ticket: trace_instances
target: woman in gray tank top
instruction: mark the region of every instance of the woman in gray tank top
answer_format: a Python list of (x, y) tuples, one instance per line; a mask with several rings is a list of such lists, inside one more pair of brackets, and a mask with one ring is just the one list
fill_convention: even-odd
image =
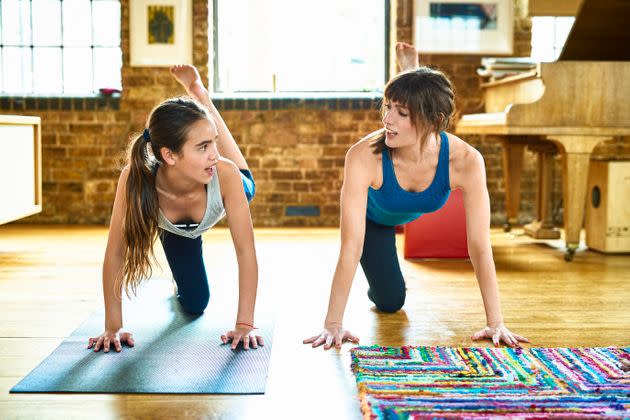
[(133, 348), (134, 340), (131, 333), (123, 328), (122, 313), (122, 291), (133, 295), (142, 281), (151, 277), (154, 243), (158, 236), (162, 244), (177, 287), (177, 297), (184, 312), (197, 314), (203, 312), (209, 301), (209, 288), (202, 256), (201, 235), (226, 215), (236, 252), (239, 269), (239, 302), (235, 325), (219, 338), (225, 343), (231, 342), (233, 350), (241, 342), (246, 350), (264, 344), (262, 338), (254, 332), (254, 314), (258, 277), (258, 269), (249, 204), (255, 194), (255, 184), (250, 170), (234, 139), (213, 103), (195, 68), (188, 65), (171, 67), (171, 74), (186, 90), (189, 96), (169, 99), (163, 102), (152, 111), (144, 131), (130, 142), (127, 165), (121, 172), (115, 197), (103, 267), (103, 286), (105, 305), (105, 332), (89, 339), (88, 348), (121, 351), (123, 343)]

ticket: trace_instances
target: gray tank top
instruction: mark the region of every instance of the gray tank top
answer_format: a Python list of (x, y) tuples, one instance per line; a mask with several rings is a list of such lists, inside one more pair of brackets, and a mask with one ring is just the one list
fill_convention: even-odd
[(169, 221), (164, 215), (160, 208), (158, 218), (158, 226), (167, 231), (180, 236), (194, 239), (200, 236), (208, 230), (223, 218), (225, 214), (218, 177), (218, 174), (215, 174), (206, 186), (207, 196), (207, 204), (203, 219), (195, 229), (191, 230), (187, 230), (179, 228)]

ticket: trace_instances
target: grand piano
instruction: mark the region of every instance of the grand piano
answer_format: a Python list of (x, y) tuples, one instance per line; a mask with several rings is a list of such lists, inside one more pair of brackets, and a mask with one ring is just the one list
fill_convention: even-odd
[(595, 146), (604, 141), (630, 135), (630, 27), (627, 20), (630, 15), (630, 1), (618, 0), (584, 0), (579, 7), (575, 21), (558, 61), (550, 63), (541, 63), (531, 72), (483, 84), (485, 100), (485, 113), (463, 115), (456, 125), (456, 133), (463, 135), (471, 134), (498, 137), (503, 145), (504, 176), (506, 192), (506, 231), (516, 222), (520, 200), (520, 187), (525, 147), (535, 151), (538, 157), (537, 220), (524, 227), (526, 232), (537, 239), (559, 238), (559, 232), (552, 226), (550, 213), (551, 175), (554, 153), (559, 152), (563, 159), (563, 188), (564, 224), (566, 247), (565, 260), (572, 260), (578, 245), (585, 209), (589, 161)]

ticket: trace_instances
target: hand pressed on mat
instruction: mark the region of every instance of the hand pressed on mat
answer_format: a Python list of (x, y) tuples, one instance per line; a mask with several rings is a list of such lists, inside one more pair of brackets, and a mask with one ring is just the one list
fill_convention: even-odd
[(115, 331), (106, 331), (97, 337), (93, 337), (89, 338), (89, 342), (87, 348), (89, 349), (93, 348), (94, 352), (98, 352), (102, 347), (104, 353), (110, 352), (110, 347), (113, 346), (116, 352), (120, 352), (122, 349), (122, 344), (126, 344), (129, 347), (133, 347), (135, 342), (131, 333), (121, 330)]
[(231, 349), (234, 350), (241, 341), (244, 349), (247, 350), (251, 347), (256, 350), (259, 345), (263, 347), (264, 343), (262, 336), (254, 334), (253, 332), (256, 328), (243, 325), (237, 325), (234, 329), (221, 336), (221, 341), (225, 344), (231, 343)]

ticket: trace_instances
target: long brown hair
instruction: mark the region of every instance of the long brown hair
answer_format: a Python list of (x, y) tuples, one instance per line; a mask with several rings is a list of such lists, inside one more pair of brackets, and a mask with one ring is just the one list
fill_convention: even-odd
[(175, 153), (180, 152), (192, 125), (197, 121), (210, 118), (206, 110), (188, 97), (179, 97), (166, 100), (153, 109), (144, 132), (132, 139), (128, 148), (128, 159), (129, 174), (126, 185), (126, 197), (127, 205), (123, 223), (125, 245), (122, 272), (119, 278), (128, 297), (131, 293), (135, 294), (141, 281), (150, 277), (152, 273), (152, 262), (156, 261), (152, 246), (157, 238), (159, 205), (155, 182), (158, 167), (163, 161), (160, 150), (165, 147)]
[[(385, 115), (385, 106), (390, 102), (396, 102), (409, 110), (409, 116), (416, 130), (421, 130), (421, 150), (423, 149), (431, 134), (441, 132), (447, 128), (455, 111), (455, 104), (452, 84), (446, 75), (438, 70), (424, 66), (417, 69), (399, 74), (390, 80), (385, 87), (381, 109), (382, 115)], [(371, 143), (374, 147), (374, 153), (381, 153), (385, 145), (385, 133), (383, 130)]]

